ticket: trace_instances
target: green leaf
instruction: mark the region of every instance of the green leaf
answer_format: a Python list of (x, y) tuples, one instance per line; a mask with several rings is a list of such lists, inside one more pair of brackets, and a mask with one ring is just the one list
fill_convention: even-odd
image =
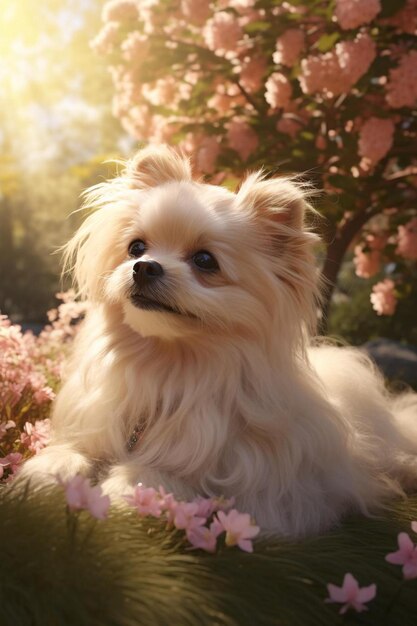
[(264, 32), (270, 29), (271, 28), (271, 24), (267, 22), (260, 21), (256, 21), (256, 22), (249, 23), (244, 29), (248, 34), (251, 34), (259, 32)]
[(333, 48), (335, 44), (340, 38), (340, 32), (334, 32), (330, 34), (325, 34), (321, 36), (316, 45), (316, 47), (320, 52), (324, 53), (328, 51)]

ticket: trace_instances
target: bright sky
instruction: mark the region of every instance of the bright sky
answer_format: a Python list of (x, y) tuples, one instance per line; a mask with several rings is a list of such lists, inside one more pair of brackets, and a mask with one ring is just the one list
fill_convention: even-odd
[[(97, 149), (97, 131), (101, 112), (97, 107), (89, 104), (80, 96), (78, 87), (79, 79), (78, 68), (71, 66), (68, 56), (68, 47), (74, 34), (84, 26), (84, 14), (92, 5), (91, 0), (0, 0), (0, 125), (9, 137), (9, 143), (15, 141), (14, 151), (21, 159), (30, 161), (24, 165), (35, 167), (39, 164), (54, 160), (57, 154), (59, 141), (68, 144), (68, 151), (78, 152), (80, 159)], [(73, 131), (70, 137), (69, 128), (79, 127), (78, 133)], [(86, 47), (87, 60), (92, 52)], [(30, 159), (25, 158), (30, 153)]]

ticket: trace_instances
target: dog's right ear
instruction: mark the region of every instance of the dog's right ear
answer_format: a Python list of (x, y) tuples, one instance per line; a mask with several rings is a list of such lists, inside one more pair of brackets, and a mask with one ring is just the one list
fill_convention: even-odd
[(152, 187), (169, 182), (178, 181), (190, 181), (192, 178), (191, 167), (188, 159), (167, 146), (150, 146), (138, 152), (127, 164), (126, 173), (131, 180), (131, 187), (136, 188), (143, 188)]

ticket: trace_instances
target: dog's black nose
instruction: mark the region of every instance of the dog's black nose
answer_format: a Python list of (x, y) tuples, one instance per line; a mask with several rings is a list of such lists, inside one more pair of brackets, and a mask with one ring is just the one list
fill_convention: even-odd
[(134, 281), (138, 284), (146, 284), (163, 275), (164, 272), (162, 266), (158, 262), (151, 260), (147, 261), (137, 261), (133, 267), (133, 275)]

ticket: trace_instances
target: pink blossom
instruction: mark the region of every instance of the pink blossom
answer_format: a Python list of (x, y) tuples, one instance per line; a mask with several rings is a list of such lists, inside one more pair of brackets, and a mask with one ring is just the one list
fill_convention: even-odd
[(409, 107), (414, 107), (417, 102), (417, 50), (412, 50), (402, 57), (397, 67), (389, 71), (389, 80), (386, 89), (387, 92), (386, 99), (389, 105), (394, 108)]
[(373, 251), (369, 253), (364, 253), (362, 247), (359, 243), (354, 249), (354, 259), (355, 271), (356, 275), (362, 278), (369, 278), (375, 275), (379, 270), (381, 257), (379, 251)]
[(381, 282), (377, 283), (373, 288), (370, 296), (370, 300), (374, 309), (378, 315), (393, 315), (397, 305), (397, 299), (394, 292), (395, 286), (394, 282), (390, 279), (386, 279)]
[(390, 553), (386, 555), (385, 560), (392, 564), (402, 565), (402, 571), (405, 579), (412, 579), (417, 578), (417, 545), (416, 547), (407, 533), (403, 532), (398, 534), (398, 545), (399, 549), (395, 552)]
[(228, 85), (220, 84), (216, 86), (216, 93), (208, 101), (208, 106), (214, 109), (221, 114), (226, 114), (236, 106), (241, 106), (245, 104), (245, 100), (236, 85)]
[(223, 55), (227, 52), (235, 52), (237, 45), (243, 34), (242, 30), (237, 19), (232, 14), (225, 11), (220, 11), (215, 14), (206, 24), (203, 30), (203, 36), (207, 46), (211, 50), (215, 51), (219, 55)]
[(215, 170), (217, 158), (220, 152), (220, 146), (216, 136), (206, 136), (201, 142), (197, 150), (195, 160), (197, 168), (200, 171), (207, 174), (213, 174)]
[(90, 45), (91, 49), (98, 54), (108, 54), (113, 51), (114, 47), (118, 40), (119, 34), (119, 24), (116, 22), (107, 22), (102, 28), (93, 40), (91, 40)]
[(412, 521), (411, 523), (411, 527), (413, 531), (413, 532), (417, 533), (417, 521)]
[(101, 486), (92, 486), (89, 479), (78, 474), (66, 482), (62, 482), (58, 477), (58, 482), (64, 487), (67, 503), (71, 510), (87, 509), (93, 517), (102, 520), (107, 517), (110, 505), (110, 497), (102, 494)]
[(4, 457), (0, 458), (0, 478), (2, 478), (4, 473), (4, 469), (6, 468), (10, 469), (11, 473), (14, 474), (17, 472), (23, 460), (22, 454), (17, 452), (12, 452)]
[(140, 516), (145, 516), (150, 515), (156, 517), (160, 517), (163, 505), (160, 497), (157, 491), (152, 488), (146, 488), (141, 485), (136, 485), (133, 495), (127, 495), (123, 497), (129, 505), (137, 509)]
[(114, 21), (119, 22), (125, 21), (127, 22), (135, 20), (139, 18), (138, 9), (138, 3), (134, 0), (111, 0), (104, 5), (102, 13), (102, 18), (104, 22)]
[(37, 455), (49, 442), (51, 437), (51, 423), (49, 418), (42, 420), (36, 420), (34, 424), (27, 422), (25, 423), (21, 437), (21, 443)]
[(368, 70), (376, 56), (376, 46), (370, 36), (364, 33), (360, 33), (355, 39), (339, 42), (332, 51), (319, 55), (307, 57), (301, 61), (301, 73), (299, 79), (303, 92), (308, 94), (320, 92), (327, 97), (331, 97), (348, 92), (351, 88)]
[(198, 515), (199, 507), (197, 503), (191, 502), (177, 502), (173, 508), (173, 522), (176, 528), (186, 530), (194, 529), (205, 524), (206, 518)]
[(386, 243), (386, 238), (384, 235), (368, 234), (365, 239), (365, 243), (369, 250), (365, 252), (362, 244), (358, 244), (354, 249), (355, 257), (354, 255), (355, 272), (357, 276), (364, 278), (370, 278), (378, 272), (380, 268), (382, 257), (382, 251)]
[(153, 83), (143, 85), (142, 92), (145, 98), (152, 104), (156, 106), (164, 105), (165, 106), (169, 106), (175, 102), (177, 95), (177, 81), (171, 76), (159, 79)]
[(292, 94), (292, 88), (290, 83), (284, 74), (276, 72), (271, 75), (268, 79), (265, 86), (266, 87), (265, 98), (272, 109), (282, 108), (285, 109), (289, 106)]
[(243, 62), (240, 73), (240, 83), (245, 90), (250, 93), (255, 93), (260, 89), (263, 83), (263, 78), (267, 68), (267, 63), (265, 58), (261, 56), (253, 56), (255, 57), (250, 57)]
[(303, 31), (296, 29), (288, 29), (276, 40), (276, 50), (273, 55), (273, 60), (275, 64), (281, 64), (290, 67), (296, 64), (302, 51), (303, 51), (305, 44), (305, 37)]
[(379, 162), (389, 151), (393, 144), (395, 125), (392, 119), (388, 118), (384, 118), (370, 117), (363, 125), (360, 130), (359, 136), (358, 149), (359, 155), (364, 158), (369, 165), (373, 166)]
[(148, 37), (147, 37), (138, 31), (132, 31), (126, 38), (121, 45), (121, 50), (123, 58), (130, 62), (134, 62), (136, 68), (141, 65), (146, 58), (150, 48), (150, 43)]
[(252, 523), (250, 515), (245, 513), (240, 513), (235, 509), (233, 509), (227, 513), (220, 511), (217, 514), (218, 519), (223, 528), (226, 533), (226, 545), (231, 546), (237, 545), (243, 550), (249, 552), (253, 552), (252, 539), (259, 533), (260, 528)]
[(362, 25), (371, 22), (378, 14), (381, 10), (380, 0), (336, 0), (335, 15), (342, 29), (346, 30), (357, 28)]
[(8, 430), (17, 426), (13, 420), (9, 420), (6, 422), (0, 422), (0, 439), (1, 439), (7, 434), (7, 430)]
[(224, 531), (222, 526), (216, 519), (211, 523), (209, 529), (205, 526), (198, 526), (190, 528), (187, 528), (186, 533), (187, 539), (193, 546), (193, 547), (202, 549), (208, 552), (215, 552), (217, 545), (217, 537)]
[(338, 613), (343, 614), (350, 608), (354, 609), (358, 613), (368, 609), (368, 607), (364, 604), (374, 599), (376, 595), (376, 584), (372, 584), (366, 587), (359, 587), (358, 581), (349, 573), (345, 574), (342, 586), (338, 587), (331, 583), (327, 585), (329, 596), (324, 602), (344, 604)]
[(246, 161), (251, 154), (256, 150), (259, 144), (259, 140), (254, 130), (243, 120), (236, 118), (227, 125), (227, 138), (229, 146), (238, 153), (242, 160)]
[(211, 13), (210, 4), (207, 0), (181, 0), (180, 7), (183, 14), (191, 23), (200, 26), (206, 21)]
[(295, 138), (299, 132), (302, 126), (302, 124), (298, 121), (292, 117), (284, 115), (277, 121), (276, 128), (279, 132), (289, 135), (291, 138)]
[(397, 241), (398, 243), (396, 251), (399, 255), (406, 259), (417, 260), (417, 216), (407, 223), (398, 227), (398, 237)]

